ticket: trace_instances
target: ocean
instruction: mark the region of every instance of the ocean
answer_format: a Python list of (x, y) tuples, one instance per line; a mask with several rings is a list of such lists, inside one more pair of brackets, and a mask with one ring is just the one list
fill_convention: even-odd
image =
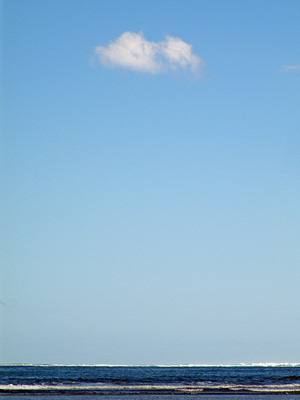
[(44, 399), (60, 400), (71, 399), (78, 400), (87, 397), (91, 400), (95, 399), (128, 400), (167, 400), (222, 399), (226, 400), (249, 399), (274, 399), (300, 400), (300, 364), (260, 364), (248, 366), (244, 365), (232, 366), (197, 366), (193, 365), (173, 366), (120, 366), (98, 365), (4, 365), (0, 366), (0, 398), (13, 400)]

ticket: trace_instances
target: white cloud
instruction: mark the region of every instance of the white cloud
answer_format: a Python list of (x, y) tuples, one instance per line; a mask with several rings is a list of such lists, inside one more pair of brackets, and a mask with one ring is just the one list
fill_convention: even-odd
[(283, 66), (283, 68), (285, 72), (296, 71), (300, 70), (300, 64), (296, 65), (289, 65)]
[(166, 35), (165, 40), (157, 43), (146, 40), (142, 33), (125, 32), (117, 39), (106, 46), (99, 46), (95, 48), (95, 53), (103, 65), (110, 67), (121, 67), (148, 73), (155, 74), (170, 70), (188, 69), (195, 73), (199, 73), (204, 63), (200, 57), (193, 53), (192, 49), (192, 45), (185, 42), (181, 39)]

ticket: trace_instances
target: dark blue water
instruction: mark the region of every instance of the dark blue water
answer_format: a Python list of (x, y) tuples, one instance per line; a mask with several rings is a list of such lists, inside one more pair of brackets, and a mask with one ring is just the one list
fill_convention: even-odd
[(43, 366), (25, 365), (12, 365), (0, 366), (0, 396), (14, 399), (41, 398), (58, 396), (61, 400), (65, 397), (80, 396), (119, 398), (126, 398), (153, 399), (162, 397), (166, 400), (170, 396), (178, 395), (176, 398), (192, 398), (201, 396), (202, 399), (207, 396), (211, 398), (217, 396), (230, 399), (233, 395), (242, 398), (252, 396), (259, 398), (289, 396), (289, 398), (300, 397), (300, 364), (293, 366), (165, 366), (63, 366), (47, 365)]

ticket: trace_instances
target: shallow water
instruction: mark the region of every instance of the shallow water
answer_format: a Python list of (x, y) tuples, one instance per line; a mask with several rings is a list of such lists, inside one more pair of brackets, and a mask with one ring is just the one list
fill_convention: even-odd
[(90, 400), (157, 400), (270, 400), (274, 399), (279, 400), (300, 400), (300, 395), (290, 394), (276, 394), (275, 396), (271, 394), (257, 394), (249, 395), (251, 394), (243, 395), (239, 394), (231, 395), (226, 395), (222, 394), (218, 395), (214, 394), (208, 395), (148, 395), (150, 394), (142, 395), (101, 395), (87, 394), (75, 395), (77, 394), (69, 395), (55, 395), (49, 394), (27, 395), (3, 394), (2, 393), (1, 398), (9, 400), (30, 400), (34, 399), (47, 400), (79, 400), (83, 399)]

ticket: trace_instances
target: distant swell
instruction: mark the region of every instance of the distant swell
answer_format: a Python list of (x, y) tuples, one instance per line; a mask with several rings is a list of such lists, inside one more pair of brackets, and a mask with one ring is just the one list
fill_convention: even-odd
[(160, 366), (144, 367), (80, 366), (40, 366), (26, 365), (0, 366), (0, 394), (28, 394), (32, 395), (47, 394), (97, 394), (106, 396), (140, 394), (148, 395), (152, 394), (161, 395), (166, 394), (170, 395), (175, 394), (183, 395), (195, 394), (242, 394), (292, 394), (300, 395), (300, 368), (296, 366), (277, 365), (265, 366), (238, 366), (234, 367), (224, 366), (213, 366), (164, 367)]

